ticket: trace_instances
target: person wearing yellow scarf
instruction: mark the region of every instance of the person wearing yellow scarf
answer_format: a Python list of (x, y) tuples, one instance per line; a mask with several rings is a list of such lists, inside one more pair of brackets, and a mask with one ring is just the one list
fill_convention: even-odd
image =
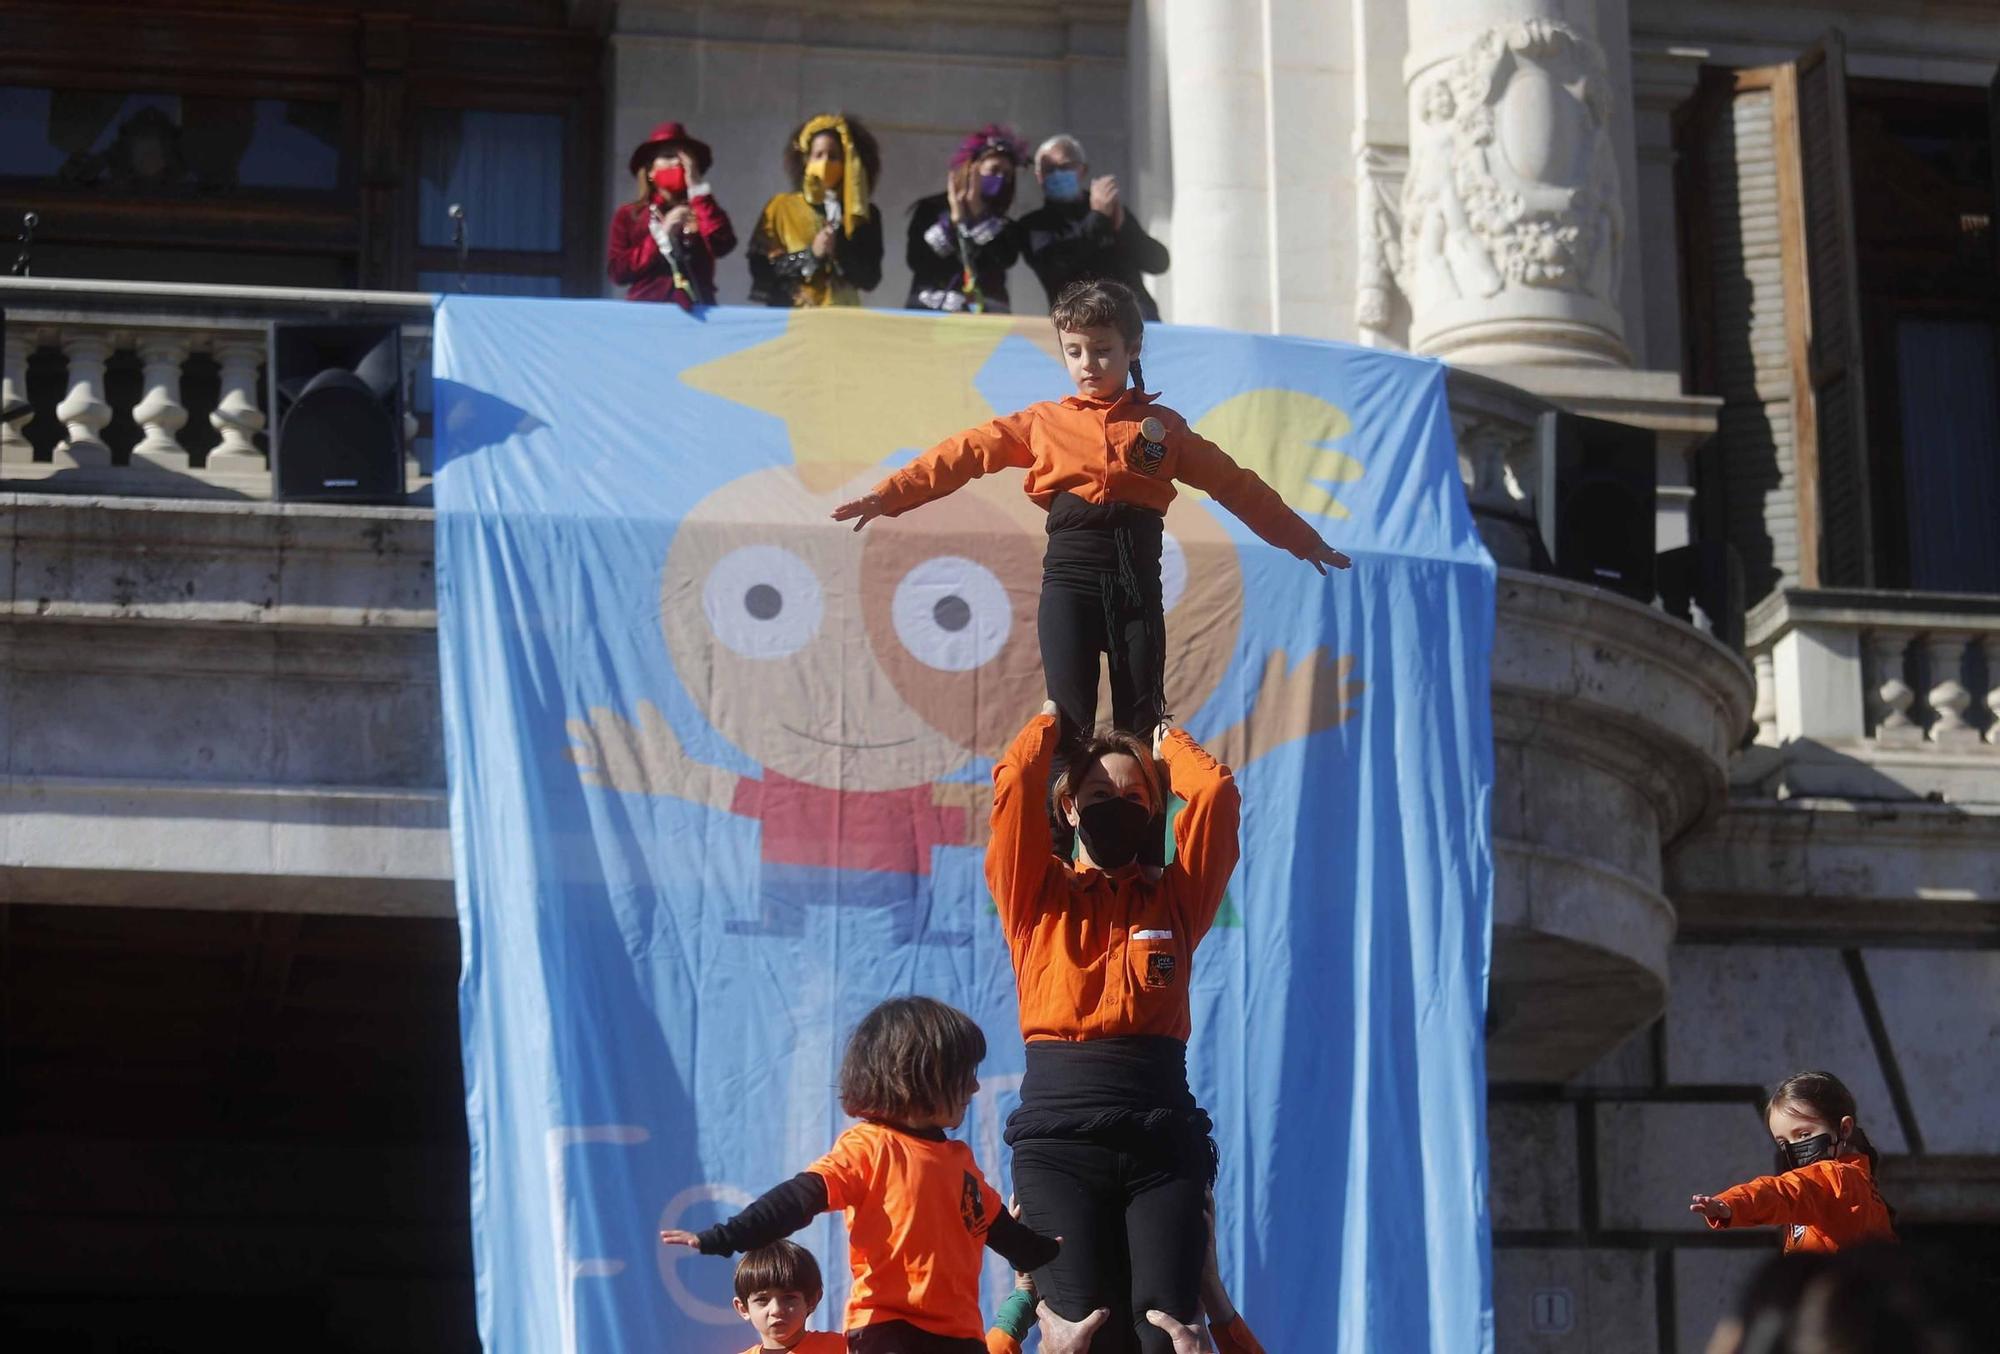
[(861, 292), (872, 290), (881, 280), (883, 247), (880, 219), (871, 202), (872, 185), (881, 170), (874, 136), (852, 115), (840, 113), (811, 117), (794, 132), (785, 150), (786, 173), (800, 188), (773, 196), (764, 208), (750, 242), (751, 300), (775, 306), (859, 305)]

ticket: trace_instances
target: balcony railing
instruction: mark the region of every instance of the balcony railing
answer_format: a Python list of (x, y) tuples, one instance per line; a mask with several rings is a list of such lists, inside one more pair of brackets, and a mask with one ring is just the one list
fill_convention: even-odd
[(1748, 647), (1757, 681), (1756, 743), (1769, 752), (1745, 761), (1751, 775), (1776, 779), (1783, 793), (1863, 798), (1925, 798), (1950, 802), (2000, 803), (2000, 597), (1950, 594), (1786, 590), (1767, 598), (1748, 617)]
[[(31, 406), (32, 416), (0, 423), (0, 479), (16, 489), (173, 497), (269, 498), (267, 360), (272, 320), (390, 320), (402, 324), (406, 395), (420, 392), (429, 362), (431, 298), (423, 294), (0, 278), (0, 307), (7, 316), (0, 407)], [(422, 426), (414, 412), (405, 416), (406, 480), (420, 494), (429, 468)]]

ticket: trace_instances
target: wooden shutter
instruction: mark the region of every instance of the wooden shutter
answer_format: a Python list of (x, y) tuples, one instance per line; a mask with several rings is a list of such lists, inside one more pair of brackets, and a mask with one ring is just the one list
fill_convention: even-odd
[(1777, 167), (1796, 426), (1800, 581), (1806, 586), (1872, 586), (1875, 573), (1868, 465), (1868, 443), (1843, 39), (1832, 31), (1787, 68), (1774, 86), (1774, 119), (1780, 150)]

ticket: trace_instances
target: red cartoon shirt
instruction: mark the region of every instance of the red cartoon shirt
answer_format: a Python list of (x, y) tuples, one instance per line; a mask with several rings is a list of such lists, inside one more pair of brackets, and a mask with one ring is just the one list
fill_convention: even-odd
[(741, 779), (732, 802), (730, 812), (762, 822), (762, 859), (769, 863), (847, 870), (929, 875), (933, 846), (964, 844), (967, 840), (967, 815), (963, 808), (937, 806), (930, 784), (887, 791), (842, 791), (792, 780), (767, 769), (762, 779)]

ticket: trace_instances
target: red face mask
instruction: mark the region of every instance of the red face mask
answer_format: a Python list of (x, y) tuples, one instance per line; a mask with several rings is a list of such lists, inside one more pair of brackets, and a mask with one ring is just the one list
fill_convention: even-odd
[(684, 167), (678, 164), (654, 169), (651, 175), (651, 181), (657, 190), (666, 194), (677, 194), (685, 190), (686, 184), (686, 175)]

